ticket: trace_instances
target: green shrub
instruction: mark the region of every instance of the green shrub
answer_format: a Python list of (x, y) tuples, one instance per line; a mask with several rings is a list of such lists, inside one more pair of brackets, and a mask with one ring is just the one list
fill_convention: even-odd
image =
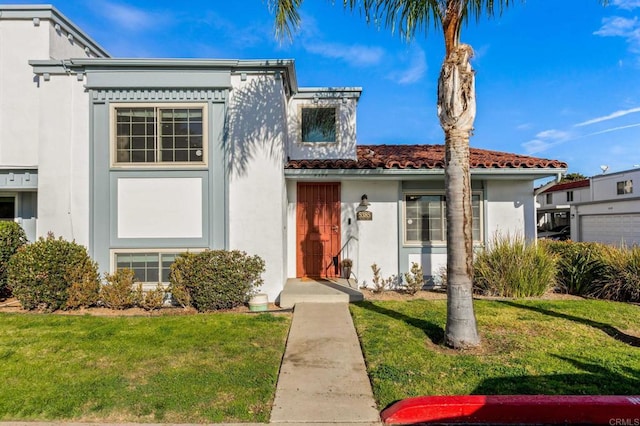
[(85, 308), (96, 305), (99, 299), (100, 287), (101, 287), (97, 264), (90, 260), (71, 270), (69, 274), (71, 285), (68, 290), (68, 296), (66, 306), (69, 309)]
[(599, 278), (595, 280), (592, 291), (592, 295), (599, 298), (625, 302), (640, 302), (640, 247), (627, 248), (623, 247), (603, 246), (602, 265), (601, 274)]
[(142, 291), (142, 284), (139, 284), (138, 291), (139, 295), (138, 298), (140, 307), (146, 310), (151, 311), (156, 309), (160, 309), (163, 305), (166, 292), (164, 286), (159, 282), (154, 290)]
[(200, 253), (187, 253), (179, 255), (171, 267), (170, 278), (171, 284), (170, 291), (175, 299), (185, 307), (188, 303), (199, 311), (208, 311), (233, 308), (246, 302), (251, 294), (263, 283), (261, 276), (265, 269), (265, 262), (258, 256), (250, 256), (240, 251), (208, 250)]
[(404, 274), (406, 284), (405, 285), (405, 290), (409, 295), (414, 295), (421, 290), (424, 284), (424, 279), (423, 270), (421, 266), (414, 262), (412, 262), (411, 271)]
[(34, 243), (21, 247), (15, 255), (9, 261), (7, 276), (8, 284), (12, 288), (13, 294), (20, 302), (25, 309), (40, 309), (50, 311), (65, 308), (68, 300), (68, 291), (74, 282), (81, 283), (88, 283), (97, 277), (97, 266), (89, 257), (85, 247), (75, 243), (66, 241), (61, 238), (57, 239), (50, 233), (46, 238), (41, 238)]
[[(185, 308), (193, 306), (189, 291), (186, 287), (182, 278), (175, 278), (176, 281), (171, 283), (169, 288), (169, 292), (171, 296), (172, 301)], [(181, 275), (182, 273), (178, 270), (176, 270), (176, 274)]]
[(138, 304), (142, 292), (133, 287), (136, 283), (136, 279), (133, 270), (126, 268), (119, 269), (113, 274), (105, 274), (106, 283), (100, 288), (100, 299), (105, 306), (112, 309), (120, 310), (132, 307)]
[(543, 245), (551, 252), (555, 254), (559, 257), (558, 266), (558, 284), (561, 289), (571, 294), (583, 296), (589, 296), (594, 293), (597, 282), (602, 279), (604, 271), (604, 257), (607, 250), (601, 243), (585, 242), (557, 241), (540, 241), (539, 244)]
[(522, 237), (497, 236), (490, 247), (478, 253), (474, 262), (474, 290), (482, 294), (506, 297), (525, 297), (540, 296), (555, 285), (557, 272), (557, 258), (542, 245), (531, 243), (527, 244)]
[(7, 269), (9, 260), (17, 251), (21, 247), (27, 243), (26, 235), (21, 226), (14, 222), (6, 221), (0, 221), (0, 299), (8, 297), (11, 294), (10, 289), (7, 285)]

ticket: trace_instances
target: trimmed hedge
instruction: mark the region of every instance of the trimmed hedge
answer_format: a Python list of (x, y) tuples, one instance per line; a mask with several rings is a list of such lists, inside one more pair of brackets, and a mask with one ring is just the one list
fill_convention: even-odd
[(11, 296), (11, 291), (7, 284), (7, 269), (10, 258), (17, 252), (20, 247), (24, 246), (27, 242), (27, 238), (25, 233), (21, 226), (18, 223), (10, 221), (0, 221), (0, 298), (5, 298)]
[(74, 242), (68, 242), (61, 238), (57, 239), (50, 233), (46, 238), (41, 238), (33, 244), (22, 246), (14, 256), (10, 259), (7, 272), (7, 281), (12, 290), (14, 295), (20, 302), (23, 308), (28, 310), (37, 309), (52, 311), (66, 308), (69, 294), (69, 289), (74, 283), (81, 283), (93, 285), (98, 281), (97, 264), (91, 260), (87, 253), (86, 248)]
[(175, 300), (183, 306), (192, 306), (200, 312), (234, 308), (247, 302), (249, 297), (263, 282), (261, 275), (265, 270), (265, 262), (258, 256), (250, 256), (241, 251), (208, 250), (198, 253), (182, 253), (171, 266), (170, 279), (171, 284), (170, 291)]

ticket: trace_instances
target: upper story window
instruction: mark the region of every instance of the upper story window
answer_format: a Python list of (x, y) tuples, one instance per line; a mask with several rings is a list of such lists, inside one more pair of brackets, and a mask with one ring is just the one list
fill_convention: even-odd
[(632, 194), (633, 192), (633, 181), (631, 180), (624, 180), (626, 181), (621, 181), (617, 182), (617, 195)]
[(574, 195), (573, 191), (567, 191), (566, 194), (566, 201), (569, 202), (573, 202), (574, 200)]
[(185, 104), (183, 105), (118, 105), (114, 107), (114, 131), (113, 164), (118, 165), (146, 165), (173, 164), (204, 165), (206, 161), (206, 124), (204, 119), (206, 115), (206, 107), (202, 105)]
[[(404, 200), (404, 218), (405, 244), (419, 244), (435, 242), (441, 243), (446, 241), (446, 199), (444, 195), (438, 194), (432, 194), (406, 193)], [(472, 196), (472, 235), (474, 241), (481, 241), (481, 195), (475, 192)]]
[(552, 200), (553, 194), (551, 193), (547, 193), (546, 196), (546, 204), (552, 204), (553, 201)]
[(337, 107), (310, 107), (306, 106), (301, 108), (301, 142), (320, 143), (333, 143), (337, 142)]

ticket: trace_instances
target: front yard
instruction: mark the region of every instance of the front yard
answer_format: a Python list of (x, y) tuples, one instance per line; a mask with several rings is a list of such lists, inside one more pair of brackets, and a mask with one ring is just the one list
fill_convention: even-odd
[(380, 410), (396, 400), (419, 395), (491, 394), (607, 394), (638, 395), (640, 387), (640, 307), (636, 305), (595, 300), (476, 300), (475, 306), (479, 329), (483, 342), (480, 349), (458, 352), (442, 346), (446, 316), (446, 300), (367, 301), (352, 305), (351, 310), (362, 345), (376, 400)]
[(268, 420), (291, 316), (266, 314), (254, 315), (226, 313), (188, 316), (120, 317), (70, 316), (46, 314), (0, 314), (0, 420), (63, 420), (109, 422), (264, 422)]

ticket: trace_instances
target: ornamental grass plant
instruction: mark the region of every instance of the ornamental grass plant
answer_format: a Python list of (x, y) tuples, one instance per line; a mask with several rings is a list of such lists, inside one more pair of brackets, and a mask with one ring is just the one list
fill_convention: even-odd
[(528, 242), (522, 237), (496, 235), (489, 247), (477, 253), (474, 263), (474, 291), (484, 295), (506, 297), (527, 297), (540, 296), (555, 286), (558, 269), (557, 262), (557, 257), (544, 247), (533, 242)]

